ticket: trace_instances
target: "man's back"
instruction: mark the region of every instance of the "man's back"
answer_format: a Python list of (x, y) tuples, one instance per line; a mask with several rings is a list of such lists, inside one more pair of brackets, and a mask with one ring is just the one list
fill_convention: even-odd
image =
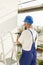
[[(21, 41), (22, 47), (23, 49), (29, 51), (27, 50), (31, 50), (32, 42), (33, 42), (32, 37), (32, 35), (33, 34), (34, 41), (37, 34), (35, 30), (33, 29), (28, 29), (26, 30), (24, 30), (21, 35), (19, 39), (20, 43)], [(30, 31), (28, 30), (32, 30), (31, 31), (30, 33)], [(32, 33), (31, 35), (31, 33), (32, 32)]]

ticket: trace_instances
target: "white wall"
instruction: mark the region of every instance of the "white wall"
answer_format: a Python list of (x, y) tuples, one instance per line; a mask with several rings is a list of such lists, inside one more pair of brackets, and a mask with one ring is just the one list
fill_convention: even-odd
[(2, 36), (7, 34), (8, 32), (13, 30), (17, 25), (17, 16), (18, 15), (14, 16), (9, 19), (4, 21), (5, 22), (0, 23), (0, 35), (2, 35)]
[(18, 7), (17, 3), (19, 2), (16, 0), (0, 0), (0, 35), (4, 35), (9, 31), (13, 30), (15, 28), (17, 24), (17, 17)]
[[(19, 2), (16, 0), (0, 0), (0, 36), (2, 36), (3, 42), (2, 40), (3, 44), (4, 49), (3, 50), (2, 48), (1, 37), (0, 40), (0, 54), (1, 52), (4, 53), (2, 51), (4, 50), (5, 58), (7, 56), (8, 58), (8, 56), (11, 57), (12, 50), (13, 46), (12, 48), (13, 44), (10, 33), (7, 32), (11, 31), (16, 28), (17, 24), (17, 17), (18, 7), (17, 3)], [(15, 37), (15, 36), (14, 35), (14, 37)], [(7, 54), (8, 55), (6, 55), (6, 54)], [(15, 56), (15, 55), (14, 54), (14, 56)]]
[(5, 16), (9, 15), (9, 13), (11, 13), (15, 11), (16, 9), (17, 11), (18, 4), (17, 6), (18, 1), (16, 0), (0, 0), (0, 18), (4, 17)]

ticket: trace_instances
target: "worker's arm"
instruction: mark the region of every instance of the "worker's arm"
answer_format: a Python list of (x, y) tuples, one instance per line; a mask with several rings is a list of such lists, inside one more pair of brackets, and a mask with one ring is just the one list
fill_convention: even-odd
[(19, 42), (18, 38), (19, 40), (19, 35), (18, 35), (16, 40), (17, 46), (21, 46), (22, 48), (22, 44)]
[(18, 35), (16, 41), (17, 45), (21, 43), (18, 41), (19, 37)]
[(16, 42), (17, 44), (21, 44), (22, 45), (24, 38), (24, 32), (22, 32), (20, 36), (18, 34)]

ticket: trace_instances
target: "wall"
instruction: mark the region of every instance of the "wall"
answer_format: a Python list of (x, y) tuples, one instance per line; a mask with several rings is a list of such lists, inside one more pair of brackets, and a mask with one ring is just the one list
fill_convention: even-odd
[(17, 17), (18, 5), (17, 6), (18, 1), (16, 0), (0, 0), (0, 35), (4, 35), (9, 31), (13, 30), (16, 26), (17, 22)]

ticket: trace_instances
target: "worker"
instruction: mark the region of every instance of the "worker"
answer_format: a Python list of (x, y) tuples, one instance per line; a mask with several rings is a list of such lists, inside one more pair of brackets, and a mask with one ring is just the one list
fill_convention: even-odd
[(17, 38), (17, 44), (22, 44), (22, 52), (21, 57), (19, 61), (20, 65), (36, 65), (36, 61), (37, 53), (36, 51), (37, 45), (38, 34), (37, 33), (33, 28), (32, 26), (33, 22), (33, 18), (30, 16), (26, 16), (24, 20), (24, 22), (25, 30), (22, 32), (20, 37), (19, 38), (18, 40)]

